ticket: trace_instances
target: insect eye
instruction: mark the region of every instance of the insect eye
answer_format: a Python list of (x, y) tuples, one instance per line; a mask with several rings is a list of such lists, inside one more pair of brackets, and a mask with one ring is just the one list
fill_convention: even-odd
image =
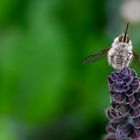
[(123, 42), (123, 36), (120, 36), (119, 38), (119, 42)]
[(129, 37), (127, 35), (124, 39), (124, 36), (120, 36), (119, 38), (119, 42), (122, 42), (129, 43)]

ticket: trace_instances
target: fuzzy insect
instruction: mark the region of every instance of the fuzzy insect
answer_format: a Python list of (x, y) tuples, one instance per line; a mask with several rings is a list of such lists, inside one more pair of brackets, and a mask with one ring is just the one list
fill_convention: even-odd
[(128, 29), (129, 23), (127, 23), (126, 29), (124, 33), (115, 38), (113, 43), (112, 43), (111, 47), (106, 48), (102, 50), (97, 53), (91, 55), (87, 57), (84, 61), (85, 64), (91, 63), (92, 62), (106, 55), (107, 55), (108, 61), (108, 62), (114, 69), (119, 70), (123, 69), (124, 67), (129, 66), (132, 61), (133, 57), (138, 61), (140, 62), (140, 56), (136, 54), (134, 50), (133, 49), (132, 42), (129, 38), (127, 33), (128, 31)]

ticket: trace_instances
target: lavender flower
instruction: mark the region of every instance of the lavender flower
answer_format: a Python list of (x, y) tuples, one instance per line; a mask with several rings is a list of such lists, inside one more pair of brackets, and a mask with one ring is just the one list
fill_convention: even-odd
[(105, 136), (104, 140), (140, 140), (140, 78), (137, 77), (135, 71), (127, 67), (117, 72), (113, 72), (108, 78), (110, 90), (111, 104), (111, 108), (110, 106), (107, 110), (107, 115), (109, 119), (110, 120), (108, 125), (106, 128), (108, 135)]

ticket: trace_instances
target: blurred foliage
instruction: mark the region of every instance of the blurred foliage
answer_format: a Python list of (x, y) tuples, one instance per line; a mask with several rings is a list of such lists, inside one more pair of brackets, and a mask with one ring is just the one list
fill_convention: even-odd
[[(112, 19), (108, 19), (108, 14), (111, 10), (106, 8), (110, 6), (110, 1), (108, 0), (101, 1), (95, 0), (73, 0), (69, 1), (59, 0), (15, 0), (11, 1), (7, 0), (0, 0), (0, 83), (0, 136), (0, 140), (75, 140), (99, 140), (105, 133), (105, 127), (107, 123), (107, 120), (105, 116), (105, 110), (109, 104), (109, 98), (107, 77), (113, 69), (108, 66), (106, 59), (100, 61), (90, 65), (83, 65), (82, 61), (84, 57), (105, 47), (106, 47), (112, 43), (115, 34), (117, 37), (116, 31), (121, 34), (122, 30), (121, 22), (113, 23), (112, 25)], [(116, 26), (116, 30), (112, 29)], [(136, 44), (140, 43), (138, 40)]]

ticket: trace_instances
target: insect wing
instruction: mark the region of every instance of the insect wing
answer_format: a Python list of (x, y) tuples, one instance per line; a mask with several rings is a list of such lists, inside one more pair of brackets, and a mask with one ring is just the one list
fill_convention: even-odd
[(140, 57), (133, 49), (133, 55), (135, 59), (136, 59), (139, 64), (140, 64)]
[(104, 57), (107, 53), (109, 51), (110, 47), (108, 48), (106, 48), (102, 50), (101, 51), (91, 55), (86, 58), (83, 62), (84, 64), (88, 64), (94, 61), (99, 59), (100, 58)]

